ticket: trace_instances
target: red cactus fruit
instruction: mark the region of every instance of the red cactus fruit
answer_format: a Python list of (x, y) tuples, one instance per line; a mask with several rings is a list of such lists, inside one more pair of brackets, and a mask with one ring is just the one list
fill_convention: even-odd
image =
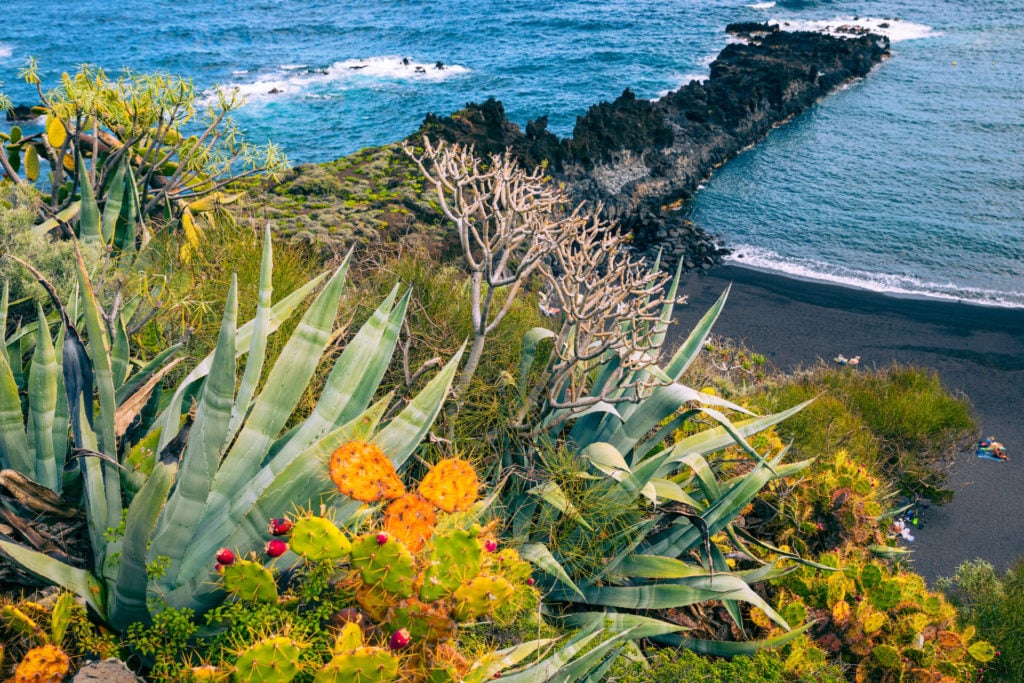
[(219, 573), (223, 572), (224, 568), (223, 564), (219, 562), (218, 561), (215, 565), (215, 571)]
[(389, 535), (385, 532), (378, 533), (376, 538), (378, 545), (383, 545), (387, 543), (389, 539)]
[(220, 549), (215, 556), (218, 563), (225, 566), (234, 564), (235, 556), (232, 550), (226, 547)]
[(493, 539), (487, 539), (484, 544), (484, 548), (487, 552), (492, 553), (496, 551), (498, 547), (497, 541)]
[(388, 641), (389, 647), (393, 650), (399, 650), (408, 646), (411, 642), (411, 634), (407, 629), (401, 628), (393, 633)]
[(533, 586), (535, 582), (533, 578), (532, 577), (528, 577), (526, 581), (526, 584), (529, 586)]
[(274, 536), (280, 536), (288, 534), (293, 526), (292, 522), (286, 518), (273, 518), (269, 520), (268, 532)]
[(279, 557), (287, 551), (288, 547), (287, 543), (278, 539), (272, 539), (265, 544), (265, 553), (272, 558)]

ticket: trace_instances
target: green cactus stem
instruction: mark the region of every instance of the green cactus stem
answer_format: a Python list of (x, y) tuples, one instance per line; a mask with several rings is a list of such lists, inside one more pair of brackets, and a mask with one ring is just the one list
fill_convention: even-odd
[(251, 600), (257, 602), (272, 603), (278, 601), (278, 592), (275, 580), (271, 571), (257, 562), (249, 560), (238, 560), (233, 564), (222, 568), (224, 588), (244, 600)]
[(343, 560), (347, 558), (352, 548), (351, 542), (337, 526), (327, 518), (315, 516), (297, 518), (291, 531), (289, 542), (292, 551), (314, 561), (329, 559)]
[(500, 576), (482, 575), (465, 582), (454, 592), (453, 596), (456, 602), (454, 614), (457, 620), (462, 621), (482, 616), (491, 613), (506, 603), (514, 592), (514, 588), (507, 580)]
[(318, 671), (314, 678), (314, 683), (388, 683), (398, 678), (399, 660), (394, 654), (382, 648), (374, 647), (358, 647), (339, 654)]
[(302, 649), (302, 645), (285, 636), (272, 636), (259, 641), (239, 654), (236, 661), (233, 679), (235, 683), (289, 683), (300, 673), (299, 659)]
[(414, 589), (413, 585), (415, 576), (413, 556), (401, 542), (394, 538), (387, 538), (384, 543), (380, 543), (375, 532), (357, 538), (351, 550), (351, 565), (361, 573), (362, 579), (367, 585), (377, 587), (404, 598), (412, 596)]
[(474, 577), (479, 573), (482, 559), (482, 550), (480, 540), (469, 532), (458, 529), (435, 535), (420, 593), (420, 600), (431, 602), (451, 594), (464, 582)]

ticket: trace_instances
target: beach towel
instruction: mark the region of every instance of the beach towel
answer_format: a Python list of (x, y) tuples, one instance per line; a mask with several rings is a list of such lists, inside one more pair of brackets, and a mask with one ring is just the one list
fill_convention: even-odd
[(985, 440), (978, 442), (976, 449), (976, 457), (988, 459), (1000, 462), (1008, 462), (1008, 457), (1000, 458), (995, 455), (995, 448), (992, 442)]

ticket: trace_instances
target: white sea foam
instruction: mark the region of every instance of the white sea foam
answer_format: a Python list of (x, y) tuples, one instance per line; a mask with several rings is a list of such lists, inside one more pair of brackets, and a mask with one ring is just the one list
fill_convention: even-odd
[(784, 257), (772, 250), (748, 245), (731, 246), (732, 253), (724, 259), (728, 262), (803, 280), (826, 282), (843, 286), (899, 296), (931, 298), (977, 304), (1014, 308), (1024, 308), (1024, 299), (1019, 292), (1015, 293), (960, 285), (949, 282), (944, 283), (928, 282), (912, 276), (872, 272), (843, 267), (812, 259)]
[(753, 9), (760, 10), (765, 10), (770, 9), (776, 6), (776, 2), (772, 1), (767, 2), (760, 2), (746, 5), (746, 7)]
[[(459, 65), (441, 65), (437, 63), (418, 62), (397, 56), (378, 56), (365, 59), (353, 59), (336, 62), (325, 68), (313, 69), (301, 64), (286, 64), (279, 66), (276, 71), (259, 75), (252, 79), (244, 79), (218, 86), (224, 92), (235, 91), (249, 102), (265, 101), (275, 98), (307, 93), (310, 89), (325, 85), (342, 90), (364, 86), (377, 82), (439, 82), (468, 73), (469, 68)], [(212, 90), (207, 92), (202, 100), (203, 104), (211, 104), (216, 101), (216, 93)], [(232, 73), (237, 76), (248, 76), (248, 71), (239, 70)]]
[(0, 43), (0, 58), (10, 58), (13, 54), (13, 47), (6, 44)]
[(874, 33), (887, 36), (892, 43), (942, 35), (929, 26), (896, 19), (845, 16), (826, 20), (794, 20), (774, 18), (769, 22), (779, 24), (783, 31), (816, 31), (838, 36), (856, 35), (857, 29), (866, 29)]

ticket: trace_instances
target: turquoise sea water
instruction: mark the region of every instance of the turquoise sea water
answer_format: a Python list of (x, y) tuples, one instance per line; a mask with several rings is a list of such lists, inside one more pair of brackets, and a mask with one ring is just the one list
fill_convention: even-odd
[(414, 130), (427, 112), (445, 113), (492, 95), (502, 100), (511, 119), (520, 123), (547, 114), (551, 129), (564, 136), (590, 104), (617, 96), (625, 86), (650, 99), (707, 73), (709, 62), (728, 41), (722, 30), (727, 22), (772, 19), (798, 27), (820, 27), (831, 20), (889, 23), (893, 57), (865, 79), (826, 99), (819, 107), (772, 132), (768, 139), (719, 170), (689, 209), (695, 222), (723, 236), (739, 262), (784, 273), (887, 291), (1024, 307), (1024, 52), (1024, 4), (1018, 0), (913, 2), (909, 0), (750, 2), (719, 0), (589, 0), (484, 2), (464, 0), (426, 1), (224, 0), (220, 2), (137, 0), (38, 3), (34, 0), (2, 0), (6, 18), (0, 37), (0, 78), (15, 102), (32, 103), (32, 92), (15, 77), (28, 55), (34, 55), (51, 78), (86, 61), (109, 69), (164, 70), (191, 76), (199, 89), (209, 94), (215, 86), (238, 88), (248, 99), (237, 118), (252, 140), (278, 142), (293, 162), (326, 161), (368, 145), (390, 142)]

